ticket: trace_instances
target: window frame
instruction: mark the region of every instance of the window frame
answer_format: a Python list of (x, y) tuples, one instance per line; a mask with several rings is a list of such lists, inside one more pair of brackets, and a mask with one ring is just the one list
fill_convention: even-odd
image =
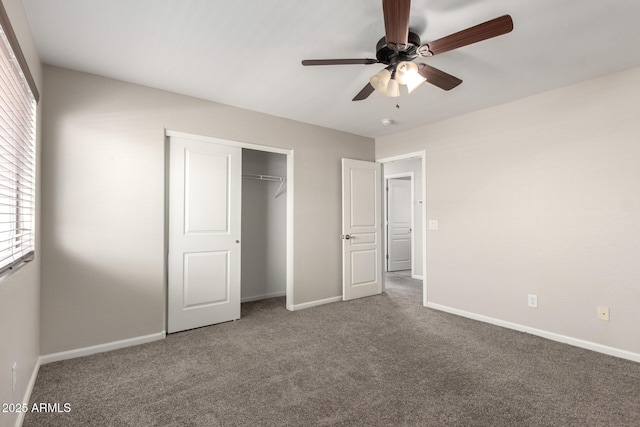
[[(19, 89), (14, 92), (4, 91), (0, 96), (8, 98), (17, 94), (21, 95), (8, 102), (3, 101), (2, 106), (14, 106), (7, 111), (2, 118), (5, 125), (2, 138), (3, 145), (0, 154), (5, 170), (0, 169), (1, 174), (14, 176), (6, 180), (12, 185), (5, 185), (6, 198), (5, 213), (8, 224), (14, 223), (9, 229), (10, 236), (5, 240), (9, 243), (1, 250), (9, 252), (4, 258), (7, 262), (0, 266), (0, 277), (26, 262), (33, 260), (35, 256), (36, 179), (37, 104), (39, 100), (39, 93), (16, 35), (12, 27), (4, 5), (0, 1), (0, 43), (1, 55), (6, 56), (6, 62), (13, 71), (7, 70), (19, 83), (23, 92)], [(17, 116), (15, 105), (24, 109), (21, 118), (27, 118), (27, 122), (9, 123)], [(22, 250), (25, 234), (29, 234), (27, 250)], [(14, 131), (23, 126), (22, 132)], [(27, 196), (26, 201), (22, 196)]]

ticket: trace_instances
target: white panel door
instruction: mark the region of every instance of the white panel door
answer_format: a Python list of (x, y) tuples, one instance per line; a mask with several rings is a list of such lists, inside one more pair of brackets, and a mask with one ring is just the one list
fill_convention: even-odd
[(408, 179), (396, 179), (387, 180), (388, 185), (387, 202), (388, 210), (387, 214), (388, 218), (387, 246), (388, 260), (387, 271), (411, 270), (412, 221), (411, 208), (412, 210), (411, 181)]
[(381, 165), (377, 163), (346, 159), (342, 159), (342, 201), (343, 277), (343, 301), (382, 293), (382, 238), (381, 215), (382, 211), (381, 190)]
[(170, 138), (169, 190), (169, 247), (168, 270), (168, 333), (234, 320), (240, 318), (240, 281), (241, 169), (241, 148), (176, 137)]

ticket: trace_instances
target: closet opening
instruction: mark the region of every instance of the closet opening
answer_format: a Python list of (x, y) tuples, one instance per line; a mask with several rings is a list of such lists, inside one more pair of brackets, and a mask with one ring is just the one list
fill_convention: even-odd
[(293, 310), (293, 150), (202, 136), (167, 130), (166, 165), (166, 211), (165, 215), (167, 263), (166, 268), (167, 333), (171, 333), (241, 319), (242, 315), (241, 303), (276, 298), (272, 303), (285, 305), (286, 309)]
[(241, 266), (241, 303), (286, 296), (287, 288), (287, 156), (283, 154), (242, 148), (242, 198), (241, 227), (242, 231)]

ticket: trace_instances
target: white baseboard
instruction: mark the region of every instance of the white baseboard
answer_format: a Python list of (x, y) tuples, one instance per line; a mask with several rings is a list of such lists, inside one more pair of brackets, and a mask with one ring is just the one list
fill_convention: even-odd
[(433, 303), (427, 303), (427, 307), (437, 310), (453, 314), (502, 327), (527, 333), (555, 341), (609, 355), (637, 362), (640, 362), (640, 354), (596, 343), (547, 331), (534, 328), (502, 320), (461, 310)]
[(412, 278), (415, 279), (419, 280), (423, 280), (425, 278), (421, 275), (412, 275)]
[(335, 297), (329, 298), (309, 302), (300, 304), (292, 305), (287, 308), (291, 311), (295, 311), (309, 308), (326, 304), (331, 303), (338, 302), (343, 300), (343, 296), (339, 296)]
[(286, 296), (286, 291), (280, 291), (278, 292), (271, 293), (260, 295), (252, 296), (241, 298), (241, 303), (242, 303), (261, 300), (278, 297)]
[[(25, 391), (22, 402), (23, 403), (28, 405), (30, 400), (30, 399), (42, 361), (42, 357), (38, 357)], [(21, 427), (23, 423), (26, 411), (18, 412), (18, 416), (15, 423), (15, 427)]]
[(138, 337), (87, 347), (66, 351), (45, 355), (41, 356), (41, 364), (45, 364), (89, 355), (118, 349), (151, 342), (164, 339), (166, 336), (166, 331)]

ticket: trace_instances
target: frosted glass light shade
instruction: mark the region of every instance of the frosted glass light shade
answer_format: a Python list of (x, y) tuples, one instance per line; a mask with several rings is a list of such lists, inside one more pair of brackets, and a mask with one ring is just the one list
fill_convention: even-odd
[(407, 85), (409, 81), (415, 80), (416, 76), (420, 77), (418, 73), (418, 67), (416, 63), (408, 61), (403, 61), (398, 64), (396, 68), (396, 79), (398, 83)]
[(387, 86), (386, 91), (382, 92), (385, 95), (391, 97), (398, 97), (400, 94), (398, 81), (394, 79), (393, 79), (391, 80), (390, 80)]
[(388, 85), (391, 79), (391, 73), (388, 69), (384, 69), (379, 72), (370, 78), (370, 83), (374, 88), (376, 90), (382, 93), (386, 91)]
[(418, 87), (422, 85), (426, 80), (425, 78), (420, 75), (420, 74), (417, 73), (409, 79), (406, 84), (407, 88), (409, 94)]
[(391, 79), (391, 73), (388, 69), (384, 69), (379, 72), (370, 78), (370, 83), (377, 91), (386, 96), (394, 97), (399, 96), (399, 84), (395, 79)]

